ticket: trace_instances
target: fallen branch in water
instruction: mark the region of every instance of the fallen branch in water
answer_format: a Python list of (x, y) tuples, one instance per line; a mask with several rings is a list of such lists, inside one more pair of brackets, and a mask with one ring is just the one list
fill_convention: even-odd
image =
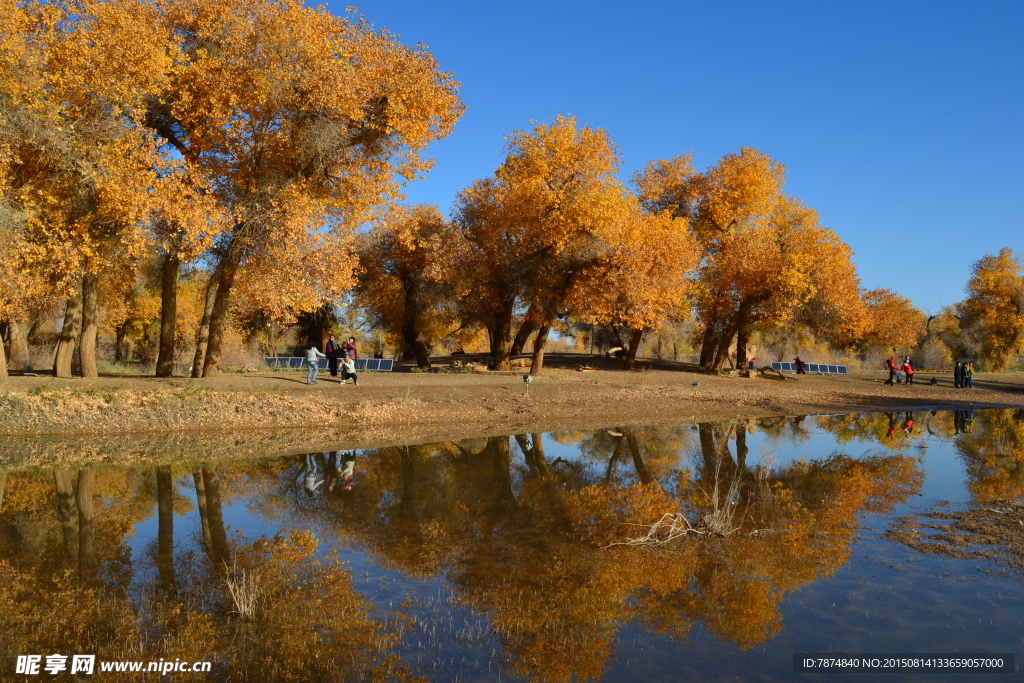
[(663, 545), (689, 534), (704, 535), (704, 531), (693, 528), (683, 513), (665, 513), (659, 520), (650, 525), (635, 525), (647, 527), (648, 531), (644, 536), (629, 538), (621, 542), (615, 542), (602, 547), (604, 548), (620, 545), (638, 546), (643, 545)]

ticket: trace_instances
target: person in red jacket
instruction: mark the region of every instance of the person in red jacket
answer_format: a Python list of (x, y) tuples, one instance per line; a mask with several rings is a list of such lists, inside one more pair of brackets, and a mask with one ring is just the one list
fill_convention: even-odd
[(889, 377), (885, 384), (891, 386), (893, 386), (895, 382), (897, 371), (897, 367), (895, 363), (895, 357), (893, 354), (887, 362), (887, 366), (889, 370)]
[(355, 337), (349, 337), (347, 341), (341, 344), (341, 351), (348, 351), (348, 357), (353, 361), (357, 359), (358, 357), (356, 346), (356, 342)]
[(907, 355), (903, 362), (902, 369), (906, 376), (906, 385), (912, 385), (913, 383), (914, 368), (913, 368), (911, 359)]

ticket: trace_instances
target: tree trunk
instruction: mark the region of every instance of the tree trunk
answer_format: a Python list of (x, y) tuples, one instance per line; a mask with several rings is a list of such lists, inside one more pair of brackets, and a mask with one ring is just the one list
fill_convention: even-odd
[(550, 325), (544, 324), (539, 327), (533, 346), (533, 354), (530, 372), (531, 376), (539, 373), (543, 366), (544, 356), (544, 349), (550, 330)]
[(203, 467), (203, 480), (206, 496), (206, 511), (211, 543), (210, 559), (219, 571), (224, 569), (224, 564), (230, 562), (230, 554), (222, 512), (222, 505), (219, 493), (219, 476), (217, 470)]
[(549, 469), (547, 465), (544, 453), (542, 437), (544, 436), (540, 433), (531, 433), (532, 444), (527, 439), (525, 434), (518, 434), (514, 435), (526, 462), (531, 472), (535, 476), (545, 476), (549, 474)]
[(270, 354), (271, 357), (276, 357), (277, 338), (278, 334), (277, 326), (275, 320), (270, 320), (268, 323), (268, 339)]
[(745, 470), (745, 459), (749, 449), (746, 443), (747, 430), (745, 424), (741, 422), (736, 429), (736, 460), (737, 470), (741, 472)]
[(698, 423), (699, 439), (703, 464), (704, 472), (710, 472), (714, 469), (717, 452), (712, 427), (710, 423)]
[(212, 273), (207, 286), (203, 314), (196, 338), (196, 348), (192, 367), (191, 378), (198, 378), (202, 376), (209, 338), (210, 324), (214, 305), (216, 300), (219, 277), (219, 267)]
[(81, 335), (82, 323), (82, 296), (81, 287), (76, 287), (75, 293), (67, 302), (61, 333), (57, 344), (53, 372), (56, 377), (67, 378), (72, 377), (72, 363), (77, 342)]
[(79, 516), (79, 569), (80, 577), (84, 580), (92, 578), (95, 572), (96, 564), (95, 533), (95, 519), (93, 505), (93, 494), (94, 472), (90, 470), (79, 470), (77, 492), (76, 496)]
[(415, 355), (418, 368), (427, 369), (431, 367), (428, 351), (425, 344), (420, 340), (416, 323), (419, 311), (416, 301), (412, 283), (406, 283), (403, 311), (402, 328), (402, 335), (405, 348), (411, 351)]
[(494, 476), (496, 512), (502, 512), (516, 507), (517, 503), (512, 488), (511, 465), (511, 452), (508, 436), (489, 437), (485, 451), (489, 453), (491, 457)]
[(703, 335), (699, 361), (699, 365), (706, 370), (712, 369), (712, 365), (717, 349), (717, 337), (715, 333), (713, 325), (708, 325)]
[(606, 473), (602, 484), (606, 486), (610, 483), (615, 467), (625, 445), (625, 436), (619, 436), (612, 454), (609, 459), (606, 469)]
[(526, 343), (530, 335), (537, 330), (538, 326), (530, 317), (530, 313), (533, 309), (532, 306), (516, 334), (511, 346), (510, 353), (511, 356), (517, 356), (522, 354)]
[(79, 532), (74, 489), (69, 471), (64, 470), (54, 470), (53, 475), (57, 501), (57, 508), (61, 523), (65, 544), (67, 566), (73, 566), (78, 557), (78, 544)]
[(88, 274), (83, 277), (82, 284), (82, 328), (80, 350), (82, 376), (88, 378), (98, 378), (98, 371), (96, 355), (98, 328), (98, 310), (99, 276), (95, 274)]
[(721, 369), (728, 357), (728, 347), (734, 333), (730, 325), (728, 330), (723, 330), (719, 335), (716, 341), (714, 354), (711, 365), (712, 369), (717, 370)]
[(612, 334), (618, 347), (625, 348), (626, 345), (621, 336), (616, 326), (612, 325), (607, 325)]
[(161, 466), (156, 468), (157, 497), (158, 509), (158, 536), (157, 559), (158, 568), (165, 595), (170, 596), (175, 592), (175, 581), (173, 557), (173, 496), (174, 490), (171, 466)]
[(718, 369), (722, 367), (729, 358), (728, 349), (745, 315), (745, 306), (741, 306), (739, 311), (734, 315), (733, 319), (722, 331), (718, 338), (718, 344), (715, 353), (713, 364), (714, 369)]
[(7, 477), (7, 471), (0, 471), (0, 512), (2, 512), (6, 481)]
[(543, 443), (543, 434), (538, 432), (531, 433), (533, 461), (534, 466), (541, 475), (545, 476), (549, 474), (549, 469), (546, 460)]
[(10, 359), (9, 368), (16, 370), (24, 370), (28, 368), (30, 361), (28, 337), (28, 325), (22, 325), (17, 321), (12, 319), (9, 323), (10, 331)]
[(115, 362), (121, 362), (125, 360), (124, 346), (127, 331), (126, 328), (126, 324), (122, 324), (115, 327)]
[(208, 519), (208, 509), (205, 485), (203, 478), (203, 472), (201, 469), (193, 470), (193, 477), (195, 485), (197, 501), (197, 506), (200, 518), (203, 545), (208, 554), (211, 552), (212, 542)]
[(647, 469), (640, 453), (637, 441), (634, 432), (630, 431), (624, 434), (640, 481), (644, 484), (657, 483)]
[(632, 330), (632, 333), (626, 359), (625, 366), (625, 370), (631, 370), (634, 364), (637, 352), (641, 343), (644, 332), (644, 328), (642, 328)]
[(168, 250), (163, 262), (161, 278), (161, 309), (159, 350), (155, 373), (156, 377), (173, 377), (173, 367), (176, 337), (176, 299), (180, 265), (180, 260), (176, 251)]
[(513, 301), (504, 301), (501, 309), (495, 313), (495, 322), (493, 332), (491, 353), (492, 359), (492, 369), (502, 371), (511, 370), (511, 364), (510, 355), (512, 338), (511, 329), (513, 310)]
[(2, 340), (0, 340), (0, 383), (5, 383), (8, 379), (8, 372), (6, 360), (6, 357)]
[(216, 297), (210, 319), (209, 334), (203, 368), (203, 377), (210, 377), (218, 375), (220, 371), (219, 365), (230, 303), (230, 297), (240, 259), (240, 249), (233, 244), (220, 265), (217, 286)]

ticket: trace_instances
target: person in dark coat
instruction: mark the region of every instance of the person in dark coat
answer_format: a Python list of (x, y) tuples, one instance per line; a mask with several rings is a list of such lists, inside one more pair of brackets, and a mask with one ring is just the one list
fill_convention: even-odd
[(962, 371), (961, 362), (956, 362), (953, 372), (954, 384), (954, 388), (961, 388), (962, 384)]
[(329, 340), (325, 347), (325, 351), (328, 361), (328, 366), (331, 377), (336, 377), (338, 373), (338, 358), (340, 351), (340, 345), (336, 340), (335, 335), (331, 334)]

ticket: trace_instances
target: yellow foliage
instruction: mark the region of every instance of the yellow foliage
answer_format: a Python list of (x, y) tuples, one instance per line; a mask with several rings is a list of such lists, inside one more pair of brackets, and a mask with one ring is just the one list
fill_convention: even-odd
[(877, 289), (864, 293), (863, 298), (865, 303), (866, 329), (862, 336), (862, 345), (881, 347), (887, 350), (897, 348), (913, 348), (926, 333), (926, 316), (906, 298), (886, 289)]
[(1024, 347), (1024, 278), (1021, 274), (1021, 265), (1011, 249), (1003, 248), (997, 256), (986, 255), (972, 266), (972, 276), (966, 287), (967, 298), (956, 307), (963, 317), (965, 326), (970, 327), (981, 338), (982, 354), (997, 373), (1003, 369), (1010, 355), (1020, 352)]

